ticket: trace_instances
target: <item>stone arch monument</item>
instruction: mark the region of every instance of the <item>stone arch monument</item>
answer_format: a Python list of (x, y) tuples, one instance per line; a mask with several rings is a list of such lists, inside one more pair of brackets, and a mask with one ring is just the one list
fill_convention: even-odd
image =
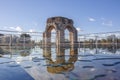
[(47, 21), (45, 32), (43, 34), (43, 42), (46, 47), (50, 46), (51, 42), (51, 32), (54, 28), (56, 32), (56, 46), (66, 46), (65, 43), (65, 29), (68, 29), (69, 33), (70, 41), (70, 45), (73, 46), (74, 46), (77, 41), (77, 31), (75, 27), (74, 28), (72, 19), (70, 19), (63, 17), (50, 17), (52, 18), (48, 18)]

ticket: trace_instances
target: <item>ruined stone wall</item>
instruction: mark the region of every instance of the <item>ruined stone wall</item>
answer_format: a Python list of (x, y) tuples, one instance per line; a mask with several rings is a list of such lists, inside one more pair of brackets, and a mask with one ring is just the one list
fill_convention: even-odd
[(56, 45), (59, 46), (65, 46), (65, 38), (64, 40), (65, 37), (65, 33), (64, 35), (65, 31), (64, 33), (65, 29), (68, 29), (70, 33), (70, 45), (75, 45), (73, 44), (77, 42), (77, 31), (75, 27), (74, 28), (72, 19), (70, 19), (62, 17), (50, 17), (52, 18), (48, 18), (47, 21), (46, 27), (45, 31), (43, 35), (44, 43), (44, 45), (45, 43), (48, 47), (51, 41), (51, 30), (54, 29), (55, 29), (56, 33)]

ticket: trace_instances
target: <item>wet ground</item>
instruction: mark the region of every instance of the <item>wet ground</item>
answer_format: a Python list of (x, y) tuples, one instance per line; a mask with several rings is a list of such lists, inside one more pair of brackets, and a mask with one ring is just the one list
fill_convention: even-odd
[(98, 49), (80, 48), (66, 48), (68, 49), (62, 48), (48, 48), (40, 49), (42, 48), (35, 46), (37, 47), (31, 48), (10, 48), (2, 47), (1, 49), (0, 56), (0, 80), (120, 80), (120, 50), (118, 49), (114, 50), (116, 51), (105, 49)]

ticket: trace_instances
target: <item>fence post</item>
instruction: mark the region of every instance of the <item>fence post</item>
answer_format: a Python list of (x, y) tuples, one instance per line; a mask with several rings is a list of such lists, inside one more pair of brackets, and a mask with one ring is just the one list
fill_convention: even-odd
[(95, 41), (96, 49), (98, 46), (98, 39), (97, 41), (98, 36), (95, 36)]
[(86, 41), (85, 43), (86, 37), (84, 35), (84, 44), (83, 45), (85, 49)]
[(25, 48), (25, 35), (23, 38), (24, 43), (23, 41), (24, 50)]
[(10, 34), (10, 39), (9, 46), (12, 46), (12, 34)]
[(95, 36), (95, 42), (96, 50), (96, 54), (97, 54), (98, 42), (98, 38), (97, 40), (98, 36)]

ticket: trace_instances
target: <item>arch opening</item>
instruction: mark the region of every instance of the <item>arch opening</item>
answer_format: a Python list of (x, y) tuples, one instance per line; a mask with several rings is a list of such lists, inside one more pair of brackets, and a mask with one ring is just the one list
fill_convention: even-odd
[(71, 42), (70, 37), (70, 32), (67, 28), (64, 30), (65, 36), (64, 34), (64, 39), (65, 45), (69, 46), (70, 44), (70, 40)]
[(56, 42), (56, 32), (54, 28), (51, 30), (51, 44), (55, 46)]
[(49, 41), (50, 46), (55, 46), (56, 44), (56, 30), (54, 26), (48, 26), (47, 30), (46, 30), (48, 37), (47, 35), (48, 43)]
[(68, 36), (69, 42), (68, 40), (67, 46), (69, 46), (73, 44), (74, 42), (74, 37), (75, 31), (74, 33), (74, 28), (71, 27), (73, 26), (67, 26), (65, 27), (65, 31), (68, 30), (69, 34), (68, 32)]
[(68, 29), (65, 29), (65, 42), (69, 42), (70, 41), (70, 37), (69, 33), (70, 33)]

